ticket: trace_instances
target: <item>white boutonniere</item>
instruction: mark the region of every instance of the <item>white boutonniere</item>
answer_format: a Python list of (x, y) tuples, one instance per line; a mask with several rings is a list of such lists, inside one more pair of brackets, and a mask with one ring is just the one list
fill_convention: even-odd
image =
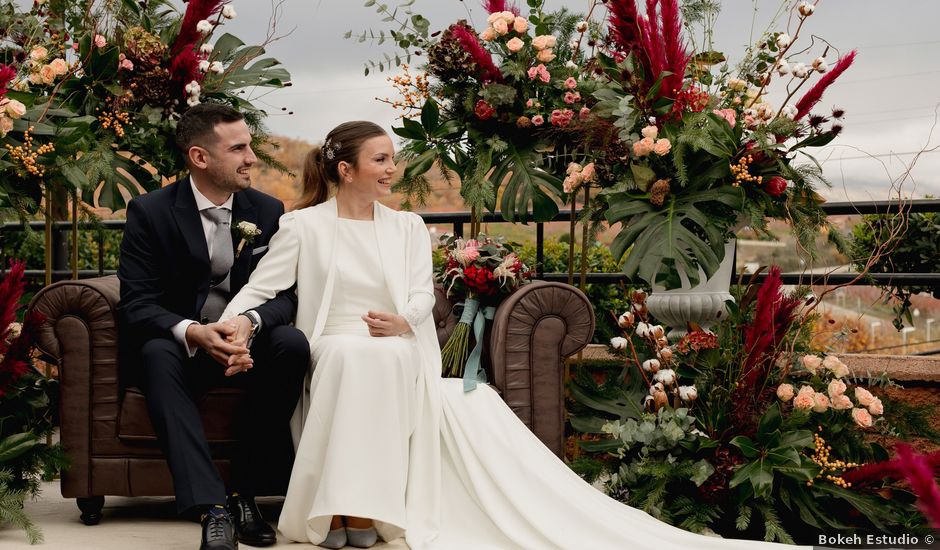
[(236, 224), (236, 228), (241, 238), (235, 253), (236, 258), (239, 256), (245, 244), (249, 244), (253, 242), (255, 237), (259, 236), (261, 234), (261, 230), (253, 223), (246, 221), (241, 221)]

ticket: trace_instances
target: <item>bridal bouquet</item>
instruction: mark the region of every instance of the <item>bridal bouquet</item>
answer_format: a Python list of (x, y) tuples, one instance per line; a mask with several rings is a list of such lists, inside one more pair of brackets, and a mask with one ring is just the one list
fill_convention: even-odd
[[(855, 51), (837, 57), (830, 46), (815, 52), (817, 41), (803, 40), (804, 27), (816, 8), (816, 2), (794, 2), (789, 28), (770, 28), (748, 52), (738, 66), (730, 69), (723, 54), (710, 49), (710, 19), (674, 0), (645, 1), (645, 14), (637, 0), (609, 0), (608, 46), (595, 57), (600, 85), (590, 111), (599, 121), (583, 135), (590, 150), (596, 151), (595, 164), (602, 190), (597, 213), (622, 226), (611, 247), (617, 259), (630, 251), (623, 268), (627, 275), (670, 288), (679, 287), (679, 270), (694, 284), (699, 283), (699, 267), (710, 278), (724, 256), (724, 245), (734, 229), (744, 224), (766, 233), (768, 217), (789, 222), (802, 247), (812, 252), (818, 231), (827, 224), (816, 187), (828, 184), (810, 150), (826, 145), (841, 133), (844, 110), (836, 108), (823, 112), (813, 111), (826, 90), (853, 63)], [(692, 49), (686, 44), (695, 37), (683, 34), (683, 14), (690, 29), (693, 23), (703, 23), (706, 43)]]
[[(500, 238), (489, 237), (482, 233), (475, 239), (466, 240), (450, 235), (443, 235), (440, 243), (446, 254), (444, 262), (436, 277), (445, 289), (448, 297), (455, 296), (462, 300), (463, 308), (460, 319), (452, 335), (442, 350), (443, 375), (453, 377), (464, 377), (467, 392), (475, 387), (477, 382), (486, 380), (480, 362), (485, 320), (493, 318), (495, 307), (501, 299), (529, 281), (531, 272), (509, 245)], [(469, 347), (471, 325), (474, 332), (475, 346), (471, 352)]]
[(266, 135), (261, 122), (265, 113), (243, 94), (246, 88), (287, 86), (290, 76), (275, 59), (263, 58), (264, 46), (247, 46), (235, 36), (222, 32), (226, 22), (238, 16), (231, 0), (189, 0), (183, 13), (169, 0), (134, 2), (45, 0), (32, 2), (4, 2), (0, 14), (0, 208), (12, 207), (24, 214), (33, 213), (46, 193), (62, 201), (69, 190), (88, 203), (118, 211), (138, 192), (161, 187), (163, 176), (170, 177), (184, 170), (183, 160), (173, 146), (176, 120), (187, 107), (206, 101), (224, 102), (243, 112), (256, 139), (264, 143)]

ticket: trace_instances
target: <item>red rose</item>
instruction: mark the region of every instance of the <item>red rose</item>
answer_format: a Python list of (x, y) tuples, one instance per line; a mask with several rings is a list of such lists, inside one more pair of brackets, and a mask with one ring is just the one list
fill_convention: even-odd
[(464, 269), (464, 282), (469, 290), (481, 296), (489, 296), (495, 294), (497, 287), (493, 284), (494, 278), (492, 271), (472, 265)]
[(493, 116), (497, 111), (484, 100), (479, 100), (476, 104), (474, 111), (476, 116), (481, 120), (487, 120)]
[(780, 176), (774, 176), (764, 183), (764, 191), (773, 197), (780, 197), (786, 191), (788, 184), (787, 180), (786, 180)]

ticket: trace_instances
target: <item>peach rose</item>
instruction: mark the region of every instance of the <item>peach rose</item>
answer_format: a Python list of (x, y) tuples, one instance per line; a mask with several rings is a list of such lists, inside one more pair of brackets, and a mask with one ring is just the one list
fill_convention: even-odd
[(55, 58), (50, 64), (57, 76), (61, 76), (67, 73), (69, 68), (67, 63), (64, 59), (60, 58)]
[(656, 139), (658, 135), (658, 130), (657, 126), (653, 125), (645, 126), (641, 131), (641, 135), (645, 138)]
[(513, 28), (516, 32), (521, 34), (526, 32), (528, 28), (528, 21), (523, 17), (515, 17), (513, 21)]
[(581, 175), (584, 181), (591, 182), (595, 181), (596, 177), (595, 164), (592, 162), (586, 165), (585, 165), (581, 172)]
[(32, 72), (28, 77), (29, 83), (37, 85), (42, 84), (42, 79), (38, 72)]
[(798, 392), (798, 395), (809, 395), (811, 396), (815, 394), (815, 390), (810, 386), (808, 385), (803, 385)]
[(822, 365), (822, 359), (817, 356), (813, 355), (807, 355), (802, 357), (802, 364), (804, 368), (805, 368), (813, 374), (816, 374), (817, 369)]
[(3, 107), (3, 110), (10, 118), (15, 119), (22, 117), (26, 111), (25, 105), (19, 101), (14, 99), (7, 99), (0, 103), (0, 107)]
[(822, 413), (829, 409), (830, 405), (830, 401), (828, 397), (824, 394), (820, 393), (816, 393), (814, 396), (814, 402), (813, 411), (818, 413)]
[(51, 65), (43, 65), (39, 71), (39, 75), (41, 79), (43, 84), (51, 84), (54, 82), (56, 75), (55, 71)]
[(873, 397), (872, 401), (868, 406), (868, 410), (871, 414), (876, 415), (882, 415), (884, 412), (882, 401), (877, 397)]
[(639, 157), (645, 156), (652, 152), (654, 147), (654, 141), (650, 138), (644, 138), (639, 141), (633, 144), (633, 150), (635, 155)]
[(831, 398), (835, 398), (836, 396), (844, 394), (847, 388), (845, 383), (838, 379), (830, 382), (828, 386), (828, 393)]
[(866, 407), (872, 403), (875, 398), (869, 391), (865, 389), (860, 387), (856, 387), (854, 392), (856, 399), (861, 406)]
[(502, 19), (508, 24), (513, 24), (516, 16), (512, 11), (503, 11), (499, 13), (499, 14)]
[(671, 142), (667, 139), (663, 138), (656, 141), (653, 148), (653, 152), (658, 155), (662, 156), (668, 153), (671, 149)]
[(845, 410), (853, 408), (853, 404), (851, 400), (846, 394), (840, 394), (832, 397), (831, 402), (832, 408), (836, 410)]
[(31, 60), (38, 63), (44, 61), (48, 56), (48, 51), (45, 47), (37, 46), (31, 50), (29, 56)]
[(550, 35), (540, 35), (535, 37), (532, 41), (532, 47), (537, 50), (542, 50), (553, 47), (549, 43), (549, 38), (555, 38)]
[(14, 124), (12, 119), (8, 117), (0, 117), (0, 137), (3, 137), (13, 129), (13, 124)]
[(481, 40), (488, 42), (493, 41), (496, 37), (496, 31), (491, 27), (486, 28), (480, 35)]
[(776, 394), (779, 399), (784, 402), (788, 402), (789, 400), (793, 399), (794, 395), (794, 387), (790, 384), (780, 384), (777, 389)]
[(793, 404), (796, 409), (805, 410), (809, 410), (815, 406), (815, 400), (813, 395), (807, 394), (798, 394), (793, 400)]
[(860, 408), (854, 408), (851, 413), (853, 419), (857, 425), (863, 428), (867, 428), (872, 426), (873, 422), (872, 416), (870, 414), (866, 409)]
[(556, 56), (551, 49), (545, 49), (537, 52), (536, 58), (541, 62), (546, 63), (550, 62), (555, 59)]
[(520, 51), (524, 46), (524, 42), (520, 39), (516, 37), (508, 41), (506, 45), (510, 52), (514, 53)]
[(503, 19), (499, 19), (494, 21), (492, 27), (496, 34), (500, 36), (504, 36), (509, 32), (509, 28), (507, 22)]

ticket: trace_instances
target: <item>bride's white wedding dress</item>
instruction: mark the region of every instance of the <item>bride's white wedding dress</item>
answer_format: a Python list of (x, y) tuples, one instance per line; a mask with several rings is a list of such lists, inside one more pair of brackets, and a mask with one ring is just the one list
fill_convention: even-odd
[[(465, 394), (460, 379), (440, 379), (439, 354), (430, 316), (430, 246), (426, 229), (418, 217), (376, 206), (376, 222), (338, 219), (333, 202), (285, 215), (268, 253), (243, 291), (232, 301), (223, 318), (257, 305), (278, 289), (298, 282), (298, 327), (311, 335), (312, 367), (308, 393), (299, 409), (303, 430), (294, 434), (297, 453), (278, 528), (290, 540), (317, 544), (325, 538), (333, 514), (373, 518), (382, 539), (392, 540), (403, 536), (412, 550), (493, 550), (752, 549), (768, 543), (699, 536), (666, 524), (610, 498), (583, 481), (538, 440), (488, 385)], [(416, 333), (405, 337), (370, 337), (360, 315), (369, 310), (402, 312)], [(401, 268), (412, 283), (398, 296), (393, 256), (402, 256)], [(306, 284), (325, 285), (332, 288), (314, 296)], [(305, 318), (304, 308), (316, 308), (319, 314)], [(428, 356), (428, 345), (435, 345), (436, 362)]]

